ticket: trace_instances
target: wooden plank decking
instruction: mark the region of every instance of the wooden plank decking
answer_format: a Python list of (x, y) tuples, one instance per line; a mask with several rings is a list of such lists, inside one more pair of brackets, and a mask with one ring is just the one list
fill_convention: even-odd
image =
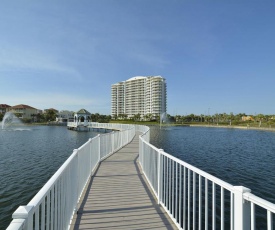
[(134, 229), (177, 229), (165, 212), (157, 203), (149, 188), (143, 175), (138, 165), (138, 135), (136, 135), (133, 141), (107, 159), (103, 161), (91, 179), (86, 192), (82, 200), (78, 214), (74, 218), (71, 230), (84, 229), (119, 229), (123, 230)]

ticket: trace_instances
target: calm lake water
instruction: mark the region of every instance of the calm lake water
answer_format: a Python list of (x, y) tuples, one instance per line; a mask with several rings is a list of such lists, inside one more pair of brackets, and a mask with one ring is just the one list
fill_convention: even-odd
[(72, 153), (74, 149), (79, 147), (87, 141), (88, 139), (97, 135), (97, 133), (91, 132), (78, 132), (67, 130), (67, 127), (43, 126), (26, 126), (7, 130), (0, 130), (0, 229), (6, 229), (10, 222), (12, 213), (21, 205), (26, 205), (31, 199)]
[(223, 128), (189, 127), (167, 127), (160, 129), (156, 127), (151, 127), (151, 143), (157, 147), (162, 149), (166, 152), (231, 184), (235, 186), (241, 185), (250, 188), (254, 194), (274, 203), (275, 203), (275, 132), (270, 132), (254, 130), (231, 129)]
[[(156, 126), (151, 128), (151, 143), (171, 154), (233, 185), (242, 185), (251, 189), (254, 194), (275, 203), (275, 178), (274, 174), (275, 170), (275, 132), (269, 132), (250, 130), (246, 130), (215, 128), (183, 127), (167, 127), (160, 129)], [(98, 134), (91, 132), (80, 132), (70, 131), (63, 127), (39, 126), (24, 126), (26, 127), (9, 130), (0, 130), (0, 229), (5, 229), (11, 221), (11, 216), (15, 209), (20, 205), (26, 205), (30, 200), (70, 155), (74, 149), (79, 147), (89, 139)]]

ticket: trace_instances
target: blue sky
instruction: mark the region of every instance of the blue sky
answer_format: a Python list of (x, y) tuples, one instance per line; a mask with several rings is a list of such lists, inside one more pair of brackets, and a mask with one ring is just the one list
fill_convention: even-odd
[(263, 114), (275, 114), (275, 1), (236, 0), (171, 0), (167, 1), (157, 0), (76, 0), (42, 1), (28, 0), (18, 1), (2, 0), (0, 7), (0, 104), (26, 104), (41, 109), (53, 107), (59, 110), (77, 110), (84, 108), (93, 113), (111, 114), (111, 85), (135, 76), (161, 75), (166, 78), (168, 90), (167, 95), (168, 114), (201, 114), (230, 113)]

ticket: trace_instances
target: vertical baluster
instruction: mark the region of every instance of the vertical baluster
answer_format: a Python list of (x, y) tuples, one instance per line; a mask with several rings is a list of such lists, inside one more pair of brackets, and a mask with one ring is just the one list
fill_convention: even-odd
[(151, 162), (151, 156), (149, 150), (148, 152), (148, 147), (146, 144), (145, 149), (145, 153), (147, 156), (146, 163), (145, 161), (146, 174), (148, 178), (150, 178), (149, 171), (149, 166)]
[(54, 196), (55, 200), (55, 204), (54, 215), (55, 213), (54, 222), (54, 229), (57, 229), (58, 217), (58, 182), (57, 180), (55, 187), (55, 194)]
[(176, 181), (176, 197), (175, 201), (176, 199), (175, 204), (175, 218), (178, 224), (178, 210), (179, 206), (178, 203), (179, 205), (178, 200), (178, 164), (176, 161), (176, 179), (175, 177)]
[(50, 228), (50, 192), (49, 190), (47, 197), (47, 205), (46, 208), (47, 206), (46, 212), (46, 216), (47, 214), (46, 219), (46, 230), (49, 230)]
[(224, 228), (224, 189), (225, 188), (221, 187), (221, 230), (225, 229)]
[[(60, 199), (59, 197), (60, 201), (60, 207), (59, 218), (60, 226), (59, 224), (59, 229), (62, 229), (63, 227), (63, 214), (62, 216), (63, 210), (63, 182), (62, 184), (63, 179), (64, 178), (60, 177)], [(81, 193), (81, 188), (83, 183), (81, 183), (80, 191)], [(82, 170), (83, 172), (83, 169)], [(83, 176), (83, 173), (82, 174)]]
[(198, 224), (198, 226), (199, 224), (198, 229), (201, 230), (201, 223), (202, 225), (201, 221), (202, 223), (201, 219), (202, 215), (201, 216), (202, 212), (202, 196), (201, 198), (202, 194), (202, 191), (201, 186), (202, 188), (201, 179), (201, 175), (199, 175), (199, 215), (198, 219), (199, 217)]
[(155, 163), (155, 159), (154, 154), (151, 148), (149, 148), (150, 161), (149, 162), (151, 163), (149, 163), (151, 166), (152, 170), (151, 172), (149, 168), (151, 167), (148, 167), (148, 171), (149, 179), (150, 179), (154, 190), (156, 191), (155, 188), (155, 179), (154, 174), (156, 166)]
[(151, 165), (152, 172), (151, 170), (150, 172), (150, 167), (148, 166), (148, 177), (150, 180), (152, 184), (154, 190), (155, 190), (155, 186), (154, 186), (155, 184), (153, 172), (155, 172), (155, 167), (154, 154), (152, 154), (152, 152), (151, 148), (147, 148), (149, 149), (149, 156), (150, 160), (148, 165)]
[(166, 191), (165, 193), (166, 189), (166, 177), (167, 179), (166, 174), (167, 176), (166, 159), (164, 155), (163, 158), (163, 178), (164, 176), (163, 181), (163, 196), (162, 201), (165, 207), (166, 207)]
[(169, 198), (168, 194), (169, 180), (168, 181), (169, 173), (169, 169), (168, 171), (169, 167), (168, 161), (169, 161), (168, 157), (166, 157), (166, 182), (167, 180), (166, 185), (166, 206), (169, 211), (169, 204), (168, 200)]
[(197, 229), (196, 228), (196, 174), (197, 173), (193, 172), (193, 230)]
[(163, 201), (162, 196), (163, 198), (163, 155), (161, 154), (159, 154), (160, 159), (159, 168), (160, 166), (159, 173), (159, 194), (160, 200), (159, 198), (159, 203)]
[(146, 151), (147, 151), (146, 146), (144, 143), (144, 172), (146, 176), (147, 174), (147, 165), (146, 161), (147, 163), (149, 159), (148, 160), (148, 155)]
[(208, 229), (208, 181), (206, 177), (205, 180), (205, 229)]
[(230, 192), (230, 229), (233, 230), (234, 230), (234, 199), (233, 192)]
[(255, 230), (256, 229), (255, 226), (255, 204), (251, 202), (251, 230)]
[(216, 187), (214, 182), (212, 182), (212, 229), (215, 230), (216, 228), (216, 190), (215, 186)]
[(188, 169), (188, 194), (187, 198), (188, 204), (188, 230), (190, 230), (190, 185), (191, 181), (190, 183), (191, 178), (190, 173), (190, 169)]
[(168, 160), (169, 161), (168, 157), (166, 157), (166, 185), (165, 189), (166, 193), (165, 191), (166, 201), (166, 207), (168, 211), (168, 209), (169, 201), (168, 203), (169, 195), (168, 197), (169, 193), (168, 195), (169, 191), (168, 189), (169, 185), (169, 164)]
[(175, 163), (172, 159), (172, 215), (175, 219), (175, 172), (174, 174), (175, 168)]
[(56, 209), (55, 208), (54, 202), (55, 204), (54, 196), (55, 198), (54, 192), (55, 186), (53, 186), (53, 188), (51, 190), (51, 215), (50, 220), (51, 218), (50, 228), (51, 230), (54, 229), (54, 224), (53, 226), (54, 222), (54, 214)]
[(40, 206), (39, 204), (35, 212), (35, 230), (39, 230), (39, 212)]
[(186, 169), (184, 166), (183, 171), (184, 169), (183, 182), (183, 229), (187, 228), (186, 227)]
[(45, 230), (45, 197), (42, 202), (41, 209), (42, 207), (41, 214), (41, 228), (39, 229), (44, 230)]
[[(64, 229), (65, 227), (65, 213), (66, 209), (65, 196), (66, 190), (64, 188), (65, 183), (64, 182), (65, 178), (64, 177), (64, 173), (63, 176), (61, 179), (61, 220), (62, 218), (61, 224), (61, 228)], [(84, 183), (83, 184), (84, 186)]]
[[(61, 208), (61, 203), (60, 194), (61, 196), (60, 192), (61, 194), (60, 187), (61, 187), (60, 184), (60, 178), (57, 183), (58, 184), (57, 189), (57, 220), (55, 221), (59, 222), (57, 224), (59, 230), (61, 228), (60, 224), (61, 216), (60, 218)], [(79, 190), (79, 194), (80, 196), (80, 192)]]
[(159, 182), (158, 179), (158, 175), (160, 171), (159, 170), (160, 164), (160, 160), (158, 152), (155, 152), (154, 154), (155, 158), (154, 156), (155, 160), (155, 172), (157, 173), (154, 173), (154, 178), (156, 187), (155, 187), (157, 192), (158, 198), (159, 196), (159, 191), (158, 186)]
[(161, 202), (164, 203), (164, 187), (165, 189), (164, 183), (164, 181), (165, 177), (164, 179), (165, 174), (164, 172), (165, 168), (164, 161), (164, 156), (165, 155), (161, 154)]
[(271, 215), (273, 215), (271, 211), (267, 211), (267, 224), (268, 230), (273, 230), (273, 216)]
[(169, 209), (168, 209), (170, 212), (170, 214), (172, 210), (171, 209), (171, 183), (172, 177), (171, 179), (172, 175), (172, 167), (171, 163), (172, 165), (172, 161), (173, 160), (169, 159)]
[(183, 166), (179, 165), (180, 170), (179, 173), (180, 174), (179, 181), (179, 225), (181, 228), (182, 218), (182, 207), (183, 209), (182, 200), (182, 194), (183, 196), (182, 191), (182, 167)]
[[(68, 226), (70, 222), (68, 219), (68, 216), (70, 216), (70, 211), (73, 206), (72, 205), (72, 200), (71, 198), (73, 197), (71, 192), (70, 179), (69, 181), (70, 168), (67, 168), (64, 177), (64, 182), (65, 182), (64, 186), (65, 194), (64, 193), (65, 208), (64, 212), (65, 218), (65, 226)], [(89, 147), (89, 154), (88, 152), (89, 156), (91, 152)], [(89, 172), (91, 168), (90, 166), (89, 170)], [(92, 158), (89, 159), (92, 161)], [(89, 146), (90, 148), (90, 143)]]

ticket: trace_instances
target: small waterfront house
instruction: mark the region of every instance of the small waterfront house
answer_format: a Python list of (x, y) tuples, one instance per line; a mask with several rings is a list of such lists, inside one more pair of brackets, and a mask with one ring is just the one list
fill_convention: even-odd
[(254, 118), (251, 116), (242, 116), (242, 121), (254, 121)]
[(72, 121), (74, 118), (74, 113), (73, 111), (63, 110), (57, 113), (56, 122), (65, 122)]
[(4, 114), (8, 111), (6, 110), (12, 106), (5, 104), (0, 104), (0, 114)]
[(37, 109), (30, 106), (28, 105), (20, 104), (18, 105), (9, 107), (8, 109), (7, 107), (7, 112), (11, 112), (15, 114), (18, 118), (27, 119), (31, 119), (35, 113), (36, 115), (37, 113)]

